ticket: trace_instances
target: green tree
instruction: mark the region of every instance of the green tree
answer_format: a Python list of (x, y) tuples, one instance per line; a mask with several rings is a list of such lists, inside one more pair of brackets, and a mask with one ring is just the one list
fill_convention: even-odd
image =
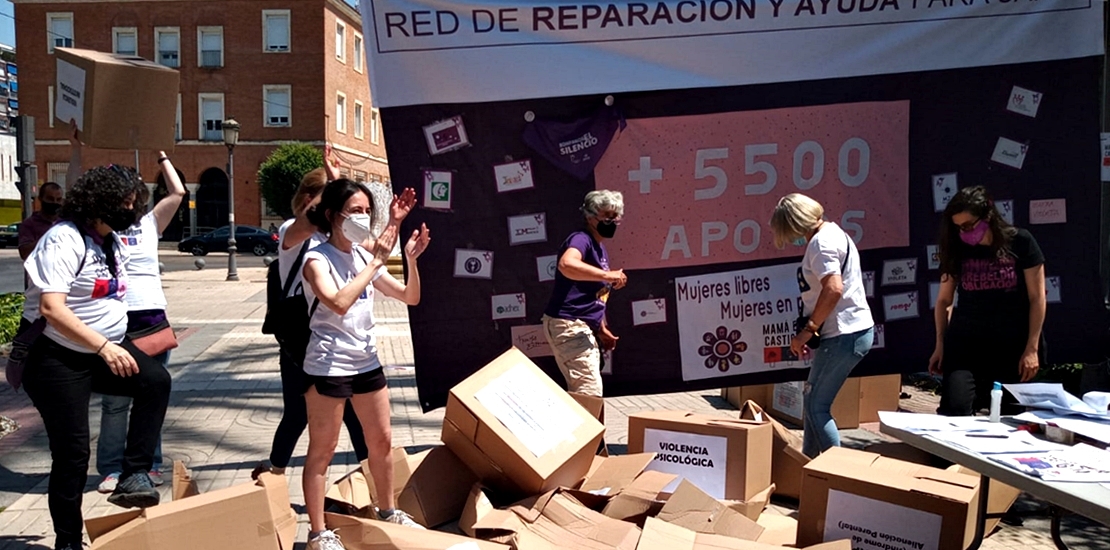
[(293, 217), (291, 202), (296, 190), (304, 174), (312, 170), (323, 167), (323, 154), (318, 148), (305, 143), (290, 143), (278, 147), (261, 165), (256, 177), (263, 197), (270, 208), (283, 218)]

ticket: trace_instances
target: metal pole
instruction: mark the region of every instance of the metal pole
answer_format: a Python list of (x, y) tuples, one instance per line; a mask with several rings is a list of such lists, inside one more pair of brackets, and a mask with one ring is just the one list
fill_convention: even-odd
[(38, 175), (38, 169), (36, 164), (27, 164), (22, 167), (20, 176), (23, 183), (23, 218), (25, 219), (31, 216), (33, 212), (33, 199), (34, 201), (33, 190), (37, 187)]
[(139, 152), (136, 148), (134, 151), (135, 164), (135, 168), (136, 174), (141, 174), (139, 166)]
[(238, 281), (236, 258), (237, 249), (235, 236), (236, 232), (234, 190), (234, 171), (233, 167), (234, 161), (233, 153), (234, 145), (228, 145), (228, 167), (229, 183), (228, 187), (229, 205), (229, 215), (228, 264), (228, 270), (227, 281)]
[(196, 193), (199, 188), (199, 184), (190, 183), (186, 183), (185, 186), (188, 192), (189, 225), (189, 237), (196, 236), (197, 231)]

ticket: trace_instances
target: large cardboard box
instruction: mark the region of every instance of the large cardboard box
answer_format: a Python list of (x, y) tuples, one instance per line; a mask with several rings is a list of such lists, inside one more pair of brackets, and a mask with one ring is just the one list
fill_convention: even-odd
[(178, 71), (136, 56), (119, 55), (92, 50), (69, 48), (56, 48), (56, 95), (55, 116), (64, 123), (76, 120), (81, 140), (91, 147), (113, 149), (172, 150), (174, 146), (178, 94), (180, 90)]
[(749, 500), (771, 485), (771, 457), (772, 429), (770, 423), (701, 415), (679, 411), (655, 411), (632, 414), (629, 418), (628, 453), (655, 452), (656, 456), (647, 469), (675, 474), (690, 481), (710, 495), (717, 499)]
[(924, 550), (945, 550), (965, 548), (973, 539), (979, 494), (979, 478), (888, 458), (862, 451), (834, 447), (809, 463), (804, 469), (803, 492), (799, 509), (798, 544), (805, 545), (848, 537), (873, 542), (856, 546), (864, 548), (883, 548), (884, 542)]
[[(877, 422), (879, 411), (897, 411), (901, 389), (901, 374), (848, 378), (837, 395), (831, 407), (831, 413), (840, 429), (849, 429), (858, 428), (861, 423)], [(803, 399), (804, 381), (774, 384), (770, 395), (768, 412), (784, 421), (800, 426), (804, 425), (803, 412)]]
[(497, 490), (524, 496), (534, 495), (562, 486), (575, 486), (586, 476), (604, 432), (604, 427), (519, 350), (512, 348), (452, 389), (448, 396), (442, 435), (443, 442), (487, 485)]
[[(987, 514), (1003, 514), (1007, 512), (1021, 494), (1020, 490), (994, 479), (990, 479), (987, 500)], [(983, 536), (989, 536), (1001, 520), (1000, 516), (986, 520)], [(980, 478), (980, 474), (969, 468), (959, 465), (953, 465), (947, 470), (974, 476)]]
[(506, 509), (489, 510), (476, 523), (472, 529), (480, 538), (507, 543), (516, 550), (561, 550), (565, 549), (586, 550), (634, 550), (640, 537), (640, 529), (633, 524), (607, 517), (588, 508), (565, 491), (558, 490), (524, 500)]
[(339, 514), (327, 513), (325, 519), (328, 529), (339, 530), (343, 545), (349, 550), (486, 550), (508, 550), (508, 546), (431, 530), (419, 530), (381, 521), (376, 521)]
[(714, 534), (755, 541), (762, 535), (764, 528), (756, 522), (735, 511), (690, 483), (684, 479), (656, 517), (661, 520), (701, 533)]
[(289, 504), (288, 487), (284, 477), (265, 473), (260, 476), (257, 482), (237, 485), (140, 510), (134, 510), (87, 520), (86, 527), (94, 550), (195, 550), (199, 540), (220, 540), (220, 546), (240, 550), (292, 550), (297, 529), (296, 518)]
[(763, 406), (769, 406), (772, 394), (773, 384), (761, 384), (757, 385), (751, 385), (721, 388), (721, 397), (727, 401), (735, 407), (740, 408), (747, 401), (753, 401)]
[[(780, 546), (761, 543), (725, 536), (697, 532), (654, 518), (649, 517), (636, 550), (781, 550)], [(851, 542), (845, 540), (809, 546), (806, 550), (852, 550)]]
[(750, 420), (766, 420), (770, 422), (773, 431), (772, 450), (772, 480), (775, 486), (775, 494), (799, 500), (801, 493), (802, 468), (811, 460), (802, 451), (802, 438), (768, 415), (760, 405), (753, 401), (747, 401), (740, 408), (740, 418)]

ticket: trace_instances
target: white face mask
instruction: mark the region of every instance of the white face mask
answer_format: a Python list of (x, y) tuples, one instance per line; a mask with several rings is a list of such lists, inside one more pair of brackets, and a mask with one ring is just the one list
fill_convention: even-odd
[(350, 214), (344, 216), (344, 220), (341, 227), (344, 236), (354, 244), (359, 244), (369, 239), (371, 232), (371, 218), (369, 214)]

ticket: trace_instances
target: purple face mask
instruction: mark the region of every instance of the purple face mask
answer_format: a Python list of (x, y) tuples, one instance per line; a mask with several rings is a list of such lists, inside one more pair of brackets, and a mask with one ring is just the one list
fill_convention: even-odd
[(980, 220), (970, 231), (960, 231), (960, 239), (966, 244), (972, 246), (978, 245), (982, 240), (984, 236), (989, 230), (989, 224), (984, 220)]

